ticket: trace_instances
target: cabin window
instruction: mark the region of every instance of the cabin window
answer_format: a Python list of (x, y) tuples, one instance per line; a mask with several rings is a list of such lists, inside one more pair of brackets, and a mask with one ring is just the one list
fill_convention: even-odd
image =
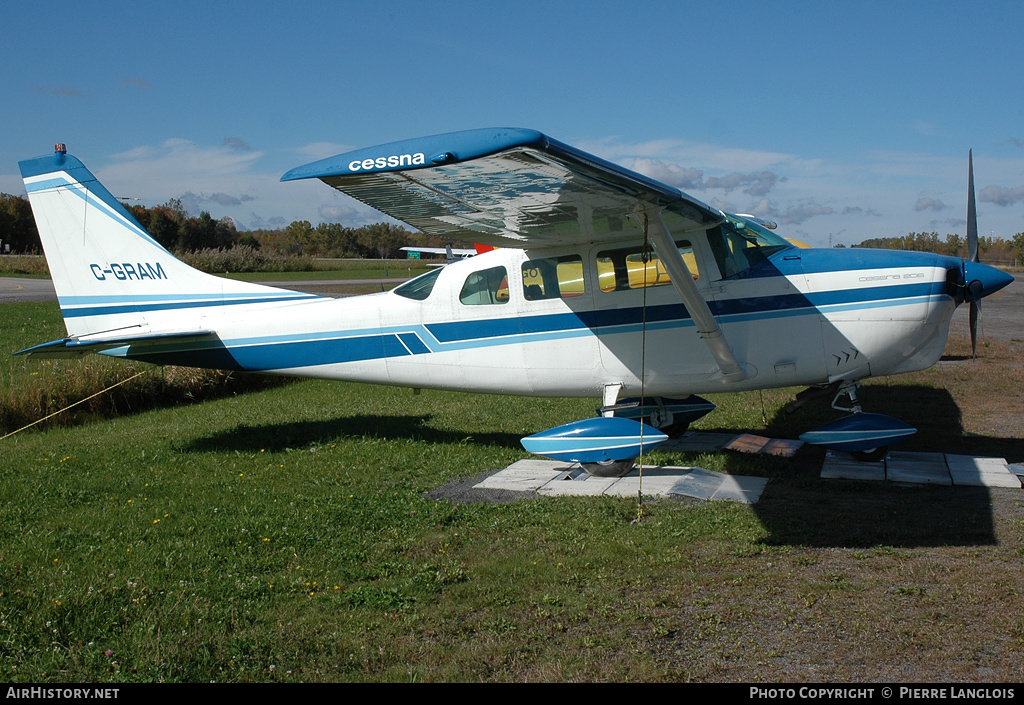
[(471, 273), (467, 278), (459, 296), (460, 302), (467, 305), (480, 305), (503, 304), (508, 302), (509, 296), (507, 274), (505, 267), (501, 266)]
[(393, 292), (410, 299), (417, 300), (425, 300), (429, 295), (442, 269), (437, 269), (428, 273), (419, 276), (395, 288)]
[[(671, 281), (663, 263), (659, 260), (652, 247), (645, 258), (642, 247), (634, 247), (600, 251), (597, 256), (597, 265), (600, 289), (605, 292), (619, 291), (670, 284)], [(699, 269), (690, 241), (677, 241), (676, 245), (694, 279), (698, 280), (700, 276)]]
[(707, 231), (708, 240), (713, 255), (719, 268), (722, 278), (727, 278), (740, 275), (764, 261), (772, 254), (780, 250), (794, 247), (791, 243), (751, 221), (744, 220), (740, 217), (727, 216), (726, 222)]
[(525, 299), (529, 301), (574, 297), (584, 294), (583, 262), (581, 257), (577, 255), (529, 260), (523, 263), (522, 268), (523, 291)]

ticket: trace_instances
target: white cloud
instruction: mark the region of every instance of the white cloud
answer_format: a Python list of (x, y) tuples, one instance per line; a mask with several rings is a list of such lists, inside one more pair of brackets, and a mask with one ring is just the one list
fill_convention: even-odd
[(990, 202), (1000, 206), (1007, 206), (1012, 205), (1024, 200), (1024, 187), (1019, 187), (1014, 189), (997, 186), (989, 186), (978, 192), (978, 200), (986, 202)]
[(253, 172), (253, 165), (263, 154), (258, 151), (239, 151), (227, 143), (216, 147), (203, 146), (187, 140), (171, 139), (158, 146), (144, 145), (112, 156), (113, 162), (97, 170), (97, 177), (110, 188), (133, 190), (130, 194), (119, 194), (161, 203), (172, 197), (176, 198), (186, 193), (233, 194), (239, 199), (246, 194), (253, 198), (252, 190), (263, 177)]
[(151, 88), (151, 85), (145, 80), (139, 77), (128, 77), (121, 80), (118, 85), (124, 87), (133, 87), (145, 90)]
[(922, 211), (927, 210), (940, 211), (950, 207), (940, 200), (924, 197), (920, 197), (916, 202), (914, 206), (914, 211)]
[(684, 165), (688, 168), (698, 168), (708, 172), (743, 172), (762, 171), (778, 165), (792, 162), (797, 159), (794, 154), (744, 149), (676, 139), (667, 139), (633, 143), (621, 141), (613, 137), (578, 143), (579, 148), (616, 163), (625, 164), (628, 159), (645, 158)]
[(634, 171), (663, 183), (685, 191), (693, 189), (700, 188), (703, 181), (704, 172), (698, 169), (682, 167), (676, 164), (672, 164), (656, 159), (642, 157), (633, 159), (623, 164)]

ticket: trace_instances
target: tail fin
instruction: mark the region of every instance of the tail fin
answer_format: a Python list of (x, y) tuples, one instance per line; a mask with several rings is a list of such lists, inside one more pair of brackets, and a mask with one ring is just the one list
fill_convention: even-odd
[(69, 336), (74, 338), (118, 331), (132, 336), (148, 331), (192, 330), (205, 307), (233, 304), (264, 303), (317, 297), (310, 295), (216, 277), (190, 268), (161, 246), (96, 179), (80, 161), (67, 153), (62, 144), (52, 154), (24, 161), (19, 164)]

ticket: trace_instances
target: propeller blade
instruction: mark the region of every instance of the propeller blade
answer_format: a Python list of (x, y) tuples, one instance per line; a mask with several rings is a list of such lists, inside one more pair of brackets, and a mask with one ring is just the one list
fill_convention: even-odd
[[(968, 260), (980, 264), (979, 253), (977, 218), (973, 169), (973, 150), (969, 150), (969, 172), (967, 218), (967, 230)], [(967, 283), (970, 298), (969, 321), (972, 349), (972, 358), (976, 359), (977, 331), (978, 318), (980, 313), (980, 299), (984, 288), (980, 281), (976, 280)], [(965, 279), (967, 269), (965, 264)]]
[(972, 359), (976, 359), (977, 333), (977, 326), (980, 309), (980, 302), (976, 301), (971, 301), (969, 305), (969, 321), (972, 351)]
[(980, 262), (978, 250), (978, 233), (974, 183), (972, 150), (969, 150), (969, 172), (967, 220), (967, 231), (968, 259), (973, 262)]

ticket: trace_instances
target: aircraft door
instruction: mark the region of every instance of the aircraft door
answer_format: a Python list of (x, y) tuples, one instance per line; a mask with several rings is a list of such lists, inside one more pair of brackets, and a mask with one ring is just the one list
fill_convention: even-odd
[(527, 378), (534, 394), (566, 396), (600, 396), (602, 384), (599, 346), (592, 327), (594, 294), (588, 282), (585, 259), (576, 252), (561, 254), (527, 251), (518, 269), (521, 287), (520, 325)]
[(817, 383), (827, 377), (823, 355), (821, 317), (807, 296), (808, 284), (803, 270), (801, 249), (790, 247), (779, 238), (769, 241), (758, 240), (731, 222), (707, 231), (708, 249), (712, 260), (708, 265), (717, 268), (719, 276), (707, 290), (713, 301), (711, 307), (737, 360), (755, 367), (758, 386), (785, 386)]

